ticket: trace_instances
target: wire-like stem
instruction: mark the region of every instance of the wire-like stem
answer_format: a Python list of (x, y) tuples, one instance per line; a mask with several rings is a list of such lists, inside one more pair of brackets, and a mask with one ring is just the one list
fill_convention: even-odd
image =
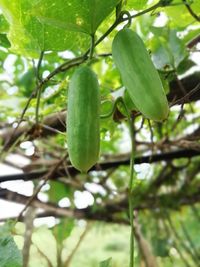
[(121, 0), (116, 7), (116, 18), (117, 20), (119, 16), (120, 16), (122, 8), (122, 0)]
[(111, 117), (114, 112), (117, 106), (117, 105), (119, 102), (120, 101), (118, 97), (115, 102), (113, 104), (112, 108), (108, 113), (100, 115), (101, 120), (102, 119), (106, 119), (110, 117), (110, 115)]
[(200, 22), (200, 16), (197, 15), (190, 6), (190, 4), (186, 1), (188, 0), (182, 0), (186, 7), (191, 16), (197, 21)]
[(135, 148), (134, 131), (133, 122), (128, 110), (124, 102), (122, 97), (118, 97), (120, 98), (117, 98), (112, 108), (111, 112), (110, 112), (107, 114), (100, 117), (102, 118), (106, 118), (112, 115), (115, 110), (118, 103), (121, 103), (125, 110), (125, 112), (127, 116), (129, 127), (131, 142), (131, 148), (130, 167), (130, 176), (128, 190), (129, 210), (129, 218), (131, 227), (130, 244), (130, 256), (129, 267), (134, 267), (134, 212), (133, 193), (134, 171)]
[(133, 193), (134, 174), (134, 166), (135, 152), (135, 148), (134, 131), (133, 122), (128, 110), (122, 98), (121, 97), (117, 100), (120, 101), (124, 108), (128, 119), (129, 128), (131, 141), (131, 149), (130, 168), (130, 174), (128, 195), (129, 203), (129, 216), (131, 228), (130, 243), (130, 256), (129, 267), (134, 267), (134, 212)]

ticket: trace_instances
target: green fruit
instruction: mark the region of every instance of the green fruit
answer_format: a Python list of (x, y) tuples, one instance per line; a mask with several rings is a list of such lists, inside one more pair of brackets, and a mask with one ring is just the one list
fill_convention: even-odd
[(69, 85), (68, 102), (67, 125), (67, 131), (68, 147), (69, 157), (71, 162), (74, 167), (82, 172), (86, 172), (98, 161), (100, 145), (100, 103), (99, 86), (96, 74), (87, 66), (83, 66), (78, 68), (75, 72), (72, 77)]
[(140, 37), (136, 33), (131, 30), (126, 28), (118, 32), (113, 41), (112, 47), (112, 51), (113, 59), (121, 75), (122, 81), (125, 87), (126, 87), (131, 98), (138, 110), (147, 118), (157, 121), (162, 121), (167, 118), (169, 112), (169, 108), (166, 96), (159, 75), (152, 62), (144, 44)]

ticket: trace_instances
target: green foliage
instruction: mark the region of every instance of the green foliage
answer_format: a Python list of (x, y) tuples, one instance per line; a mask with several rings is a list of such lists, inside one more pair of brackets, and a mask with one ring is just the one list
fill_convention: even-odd
[[(52, 266), (56, 266), (57, 264), (57, 246), (55, 238), (50, 230), (45, 227), (41, 227), (37, 229), (36, 230), (32, 236), (32, 241), (33, 243), (44, 257), (48, 258), (48, 259)], [(48, 243), (48, 247), (47, 245)]]
[(110, 258), (106, 260), (101, 262), (99, 266), (100, 267), (110, 267), (111, 265), (110, 264), (112, 259)]
[(177, 31), (175, 30), (171, 30), (166, 27), (151, 27), (151, 31), (154, 35), (154, 39), (153, 37), (151, 41), (151, 46), (152, 58), (157, 69), (159, 69), (168, 70), (177, 68), (180, 63), (185, 59), (188, 54), (185, 47), (182, 42), (177, 36)]
[(7, 33), (9, 29), (9, 25), (3, 14), (1, 14), (0, 17), (0, 32), (3, 33)]
[(66, 185), (64, 185), (58, 182), (54, 181), (50, 181), (50, 189), (48, 193), (50, 201), (54, 202), (58, 202), (59, 201), (63, 198), (68, 196), (69, 195), (70, 197), (70, 187)]
[(90, 38), (86, 35), (93, 34), (101, 23), (112, 11), (118, 2), (118, 0), (113, 0), (109, 1), (109, 6), (107, 0), (102, 1), (96, 0), (95, 1), (87, 0), (82, 3), (78, 0), (66, 1), (53, 1), (55, 0), (48, 1), (44, 0), (39, 2), (37, 1), (24, 1), (19, 3), (18, 1), (8, 1), (0, 0), (0, 6), (10, 26), (9, 30), (8, 37), (12, 45), (12, 51), (28, 56), (38, 57), (41, 51), (47, 51), (51, 50), (56, 51), (60, 51), (68, 49), (75, 49), (80, 48), (84, 49), (88, 47)]
[(6, 34), (0, 34), (0, 45), (6, 48), (9, 48), (10, 47), (10, 43), (8, 39)]
[[(184, 4), (182, 3), (178, 0), (174, 0), (173, 3), (173, 5), (169, 7), (166, 7), (165, 11), (168, 17), (169, 17), (170, 23), (172, 27), (182, 27), (182, 29), (192, 24), (196, 24), (197, 22), (190, 14)], [(195, 11), (198, 15), (200, 8), (199, 2), (198, 0), (194, 0), (193, 2), (192, 0), (191, 8), (194, 8)], [(186, 1), (189, 2), (191, 1)]]
[(17, 248), (12, 236), (11, 235), (7, 235), (9, 236), (0, 237), (0, 248), (1, 254), (0, 259), (0, 263), (2, 267), (12, 267), (10, 266), (17, 267), (21, 267), (22, 265), (22, 258), (20, 253)]
[(71, 234), (73, 229), (74, 229), (75, 225), (75, 220), (73, 219), (61, 219), (59, 223), (58, 224), (54, 226), (52, 230), (57, 242), (58, 247), (60, 244), (61, 246), (63, 245), (63, 241), (67, 239)]
[(17, 247), (14, 241), (13, 237), (11, 233), (12, 226), (8, 224), (6, 224), (0, 227), (0, 266), (5, 267), (22, 267), (22, 257), (21, 253)]
[(140, 10), (145, 8), (146, 4), (147, 4), (148, 0), (125, 0), (125, 7), (128, 9)]

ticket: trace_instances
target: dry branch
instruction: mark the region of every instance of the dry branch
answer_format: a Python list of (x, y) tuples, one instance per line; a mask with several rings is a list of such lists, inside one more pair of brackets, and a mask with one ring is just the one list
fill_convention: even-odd
[[(175, 159), (186, 158), (190, 158), (198, 156), (200, 156), (200, 151), (191, 149), (181, 149), (183, 150), (178, 150), (164, 153), (154, 154), (148, 156), (136, 157), (135, 160), (135, 164), (148, 163), (153, 163), (163, 161), (171, 161)], [(16, 174), (0, 176), (0, 182), (19, 180), (22, 180), (27, 181), (36, 179), (40, 178), (45, 175), (48, 171), (48, 170), (44, 171), (38, 171), (27, 173)], [(100, 171), (102, 171), (107, 170), (112, 168), (116, 168), (123, 165), (127, 165), (127, 167), (130, 163), (130, 159), (128, 156), (128, 158), (121, 160), (115, 160), (111, 161), (103, 162), (93, 167), (91, 170)], [(64, 168), (60, 168), (56, 170), (51, 178), (52, 179), (54, 180), (60, 177), (66, 177), (66, 171)], [(68, 168), (68, 172), (70, 176), (75, 176), (79, 172), (74, 168), (70, 166)]]
[[(95, 210), (91, 207), (83, 209), (62, 208), (55, 204), (50, 202), (45, 203), (41, 201), (37, 198), (36, 198), (31, 202), (31, 206), (43, 210), (49, 214), (56, 217), (62, 217), (82, 219), (95, 220), (109, 222), (122, 223), (129, 224), (129, 220), (123, 218), (115, 217), (115, 213), (122, 212), (126, 212), (128, 208), (128, 203), (127, 198), (119, 202), (113, 202), (100, 207), (95, 209)], [(140, 204), (135, 204), (134, 210), (149, 210), (176, 209), (180, 208), (181, 206), (194, 204), (200, 202), (200, 188), (193, 193), (187, 194), (186, 192), (182, 193), (178, 193), (164, 194), (156, 196), (147, 196), (138, 203)], [(6, 189), (0, 189), (0, 198), (5, 200), (21, 204), (25, 204), (29, 201), (30, 197), (25, 196), (16, 192), (11, 191)]]
[[(49, 115), (42, 121), (40, 125), (40, 129), (34, 125), (28, 122), (24, 122), (23, 125), (19, 126), (17, 130), (16, 130), (11, 127), (7, 127), (1, 130), (0, 131), (0, 139), (2, 139), (2, 142), (7, 144), (6, 146), (7, 148), (13, 144), (20, 136), (24, 134), (28, 135), (28, 139), (31, 140), (37, 137), (43, 137), (47, 136), (52, 135), (59, 131), (64, 132), (66, 129), (66, 111), (62, 111), (57, 113)], [(168, 101), (172, 103), (177, 102), (175, 103), (180, 104), (179, 99), (184, 99), (184, 102), (192, 101), (196, 101), (200, 99), (200, 90), (196, 90), (194, 93), (190, 93), (200, 84), (200, 72), (196, 72), (180, 80), (184, 88), (186, 94), (184, 95), (182, 91), (179, 87), (179, 85), (175, 79), (170, 84), (170, 92), (168, 95)], [(35, 133), (38, 133), (38, 136), (35, 136)], [(187, 93), (190, 95), (186, 98)], [(13, 137), (10, 139), (11, 135)]]

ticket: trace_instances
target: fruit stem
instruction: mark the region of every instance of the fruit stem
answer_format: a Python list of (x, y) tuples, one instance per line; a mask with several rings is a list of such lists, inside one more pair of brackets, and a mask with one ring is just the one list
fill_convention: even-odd
[(130, 242), (130, 254), (129, 267), (134, 267), (134, 210), (133, 195), (133, 191), (134, 173), (134, 167), (135, 149), (134, 130), (133, 122), (128, 110), (123, 100), (124, 99), (120, 97), (119, 99), (118, 97), (118, 101), (120, 101), (124, 107), (127, 115), (129, 127), (131, 142), (131, 149), (130, 168), (130, 175), (128, 192), (129, 206), (129, 218), (131, 227)]
[(91, 36), (91, 43), (89, 57), (90, 61), (92, 58), (94, 53), (95, 43), (95, 37), (93, 33)]

